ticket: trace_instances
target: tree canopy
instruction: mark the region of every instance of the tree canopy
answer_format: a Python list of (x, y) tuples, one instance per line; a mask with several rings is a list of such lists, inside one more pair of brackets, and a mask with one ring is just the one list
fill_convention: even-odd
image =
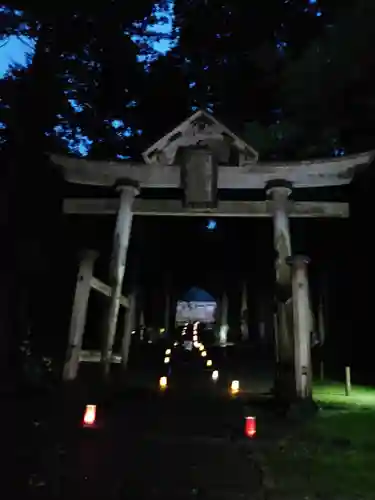
[[(45, 150), (66, 150), (78, 154), (85, 152), (96, 159), (137, 158), (144, 148), (199, 106), (211, 111), (260, 150), (262, 158), (296, 158), (337, 154), (371, 147), (373, 95), (371, 81), (373, 62), (371, 55), (373, 32), (371, 21), (374, 8), (370, 0), (335, 2), (331, 0), (310, 0), (241, 2), (237, 0), (155, 1), (143, 0), (130, 5), (120, 1), (95, 3), (69, 2), (51, 10), (38, 1), (21, 1), (8, 2), (3, 12), (2, 39), (15, 34), (35, 41), (35, 52), (27, 68), (13, 68), (1, 82), (3, 120), (2, 139), (5, 145), (13, 128), (27, 130), (23, 137), (30, 137), (31, 120), (34, 134), (38, 133)], [(150, 33), (146, 26), (166, 20), (165, 14), (173, 5), (173, 30), (168, 34)], [(176, 40), (174, 48), (164, 55), (155, 58), (151, 41), (164, 37)]]

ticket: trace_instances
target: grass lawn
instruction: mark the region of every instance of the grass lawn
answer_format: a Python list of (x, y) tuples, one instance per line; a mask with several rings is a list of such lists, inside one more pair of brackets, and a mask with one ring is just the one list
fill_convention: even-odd
[(375, 388), (354, 387), (350, 396), (344, 396), (344, 384), (329, 383), (315, 385), (314, 398), (322, 408), (314, 418), (293, 431), (290, 436), (278, 442), (277, 448), (270, 451), (264, 457), (270, 491), (269, 499), (276, 500), (316, 500), (375, 500)]

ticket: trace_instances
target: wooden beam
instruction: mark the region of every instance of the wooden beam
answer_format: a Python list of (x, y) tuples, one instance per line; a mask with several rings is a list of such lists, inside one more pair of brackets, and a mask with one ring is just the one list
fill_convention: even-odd
[(346, 185), (350, 183), (357, 171), (364, 168), (372, 163), (374, 156), (374, 151), (336, 158), (320, 159), (298, 162), (278, 163), (259, 163), (244, 167), (221, 166), (219, 169), (218, 182), (218, 189), (232, 189), (236, 190), (247, 189), (263, 189), (268, 182), (275, 180), (282, 179), (289, 182), (293, 185), (293, 189), (304, 188), (314, 188)]
[[(90, 284), (91, 288), (101, 293), (107, 297), (111, 297), (111, 287), (105, 284), (105, 283), (98, 279), (92, 276)], [(121, 296), (120, 301), (120, 305), (126, 308), (130, 307), (129, 306), (129, 302), (127, 297), (123, 296)]]
[(349, 203), (343, 202), (297, 202), (289, 201), (289, 216), (295, 218), (348, 218), (350, 212), (349, 207)]
[(118, 180), (125, 178), (132, 179), (140, 183), (141, 187), (154, 188), (180, 188), (180, 169), (178, 166), (162, 165), (149, 165), (124, 162), (92, 161), (71, 157), (52, 155), (51, 158), (54, 163), (61, 167), (66, 181), (76, 184), (94, 185), (101, 186), (114, 186)]
[[(98, 349), (97, 351), (93, 350), (81, 350), (80, 354), (79, 355), (79, 362), (98, 363), (100, 363), (101, 359), (101, 353)], [(119, 364), (122, 362), (122, 358), (120, 355), (112, 354), (111, 357), (111, 363), (114, 364)]]
[[(374, 151), (336, 158), (320, 159), (300, 162), (276, 163), (250, 163), (245, 166), (220, 166), (218, 176), (218, 189), (264, 189), (267, 182), (277, 179), (283, 179), (292, 183), (294, 188), (320, 187), (327, 186), (345, 185), (350, 183), (358, 169), (366, 168), (374, 159)], [(60, 167), (66, 180), (71, 183), (104, 186), (114, 186), (119, 179), (130, 178), (139, 182), (141, 187), (152, 188), (181, 188), (180, 166), (158, 164), (146, 165), (140, 163), (93, 161), (64, 156), (52, 155), (51, 160)]]
[[(133, 208), (134, 215), (155, 216), (204, 216), (227, 217), (272, 217), (272, 206), (270, 201), (220, 201), (217, 208), (213, 209), (189, 209), (184, 207), (181, 201), (177, 200), (146, 200), (136, 199)], [(349, 204), (340, 202), (295, 202), (291, 201), (289, 204), (289, 216), (295, 218), (347, 218), (349, 215)], [(64, 213), (69, 214), (106, 215), (116, 214), (119, 206), (119, 199), (70, 198), (64, 200)]]

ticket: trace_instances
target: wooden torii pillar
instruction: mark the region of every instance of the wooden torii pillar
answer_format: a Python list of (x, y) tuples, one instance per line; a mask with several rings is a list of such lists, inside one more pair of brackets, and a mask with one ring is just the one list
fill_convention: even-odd
[(66, 381), (74, 380), (77, 375), (80, 355), (85, 327), (88, 303), (90, 293), (93, 274), (94, 263), (98, 256), (98, 252), (91, 250), (84, 250), (81, 255), (81, 259), (78, 273), (69, 333), (69, 342), (63, 372), (63, 379)]
[(128, 363), (129, 354), (131, 343), (131, 339), (132, 333), (135, 327), (136, 319), (136, 299), (137, 295), (135, 290), (129, 296), (129, 307), (125, 313), (124, 324), (124, 328), (121, 348), (121, 352), (122, 368), (126, 370)]
[(277, 340), (276, 344), (277, 350), (277, 364), (275, 386), (275, 391), (278, 398), (285, 400), (291, 400), (295, 398), (294, 365), (293, 318), (292, 289), (292, 281), (291, 270), (286, 260), (292, 255), (291, 240), (288, 211), (288, 201), (289, 197), (292, 192), (292, 184), (281, 179), (270, 182), (266, 187), (266, 191), (271, 200), (273, 216), (274, 240), (274, 246), (276, 254), (275, 266), (276, 276), (276, 289), (275, 289), (277, 308)]
[(223, 345), (226, 345), (228, 338), (228, 332), (229, 328), (228, 321), (228, 313), (229, 307), (228, 296), (225, 290), (222, 295), (221, 301), (220, 304), (220, 322), (219, 339), (219, 343)]
[(307, 400), (312, 398), (312, 380), (311, 357), (311, 310), (307, 266), (310, 261), (309, 258), (301, 255), (287, 258), (287, 264), (291, 266), (292, 272), (293, 308), (294, 365), (295, 379), (296, 396), (298, 400)]
[(109, 283), (111, 287), (111, 293), (110, 302), (105, 331), (104, 331), (101, 361), (104, 377), (109, 375), (112, 350), (116, 332), (121, 293), (126, 266), (127, 254), (130, 238), (133, 215), (132, 207), (134, 199), (139, 192), (139, 183), (130, 179), (123, 179), (117, 183), (117, 190), (120, 191), (120, 206), (117, 216), (109, 275)]

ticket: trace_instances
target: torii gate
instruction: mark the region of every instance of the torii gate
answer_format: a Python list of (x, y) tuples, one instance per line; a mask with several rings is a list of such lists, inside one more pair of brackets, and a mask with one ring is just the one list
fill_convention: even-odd
[[(276, 390), (280, 396), (288, 398), (305, 398), (311, 396), (311, 372), (310, 349), (311, 316), (307, 272), (308, 258), (292, 255), (289, 221), (291, 217), (346, 218), (350, 215), (348, 203), (329, 202), (291, 201), (292, 193), (301, 188), (314, 188), (345, 185), (350, 183), (358, 169), (371, 164), (373, 152), (337, 158), (287, 163), (259, 163), (256, 151), (205, 111), (198, 111), (143, 153), (144, 163), (96, 161), (52, 155), (53, 162), (61, 167), (68, 183), (115, 187), (121, 195), (116, 199), (94, 198), (65, 198), (63, 211), (67, 214), (117, 214), (110, 271), (110, 305), (101, 358), (105, 374), (109, 371), (120, 301), (126, 306), (126, 299), (121, 294), (133, 214), (145, 215), (239, 217), (269, 217), (273, 219), (276, 262), (277, 336), (276, 340), (278, 367)], [(72, 317), (69, 354), (67, 358), (66, 371), (75, 374), (83, 332), (82, 323), (87, 304), (88, 294), (81, 293), (80, 306), (81, 323)], [(222, 201), (220, 195), (222, 189), (231, 190), (257, 189), (265, 192), (265, 201)], [(142, 199), (142, 188), (166, 188), (183, 189), (184, 197), (180, 200), (158, 200)], [(130, 340), (125, 338), (123, 355), (127, 357)], [(124, 335), (131, 335), (128, 327)], [(76, 347), (76, 356), (71, 355)]]

